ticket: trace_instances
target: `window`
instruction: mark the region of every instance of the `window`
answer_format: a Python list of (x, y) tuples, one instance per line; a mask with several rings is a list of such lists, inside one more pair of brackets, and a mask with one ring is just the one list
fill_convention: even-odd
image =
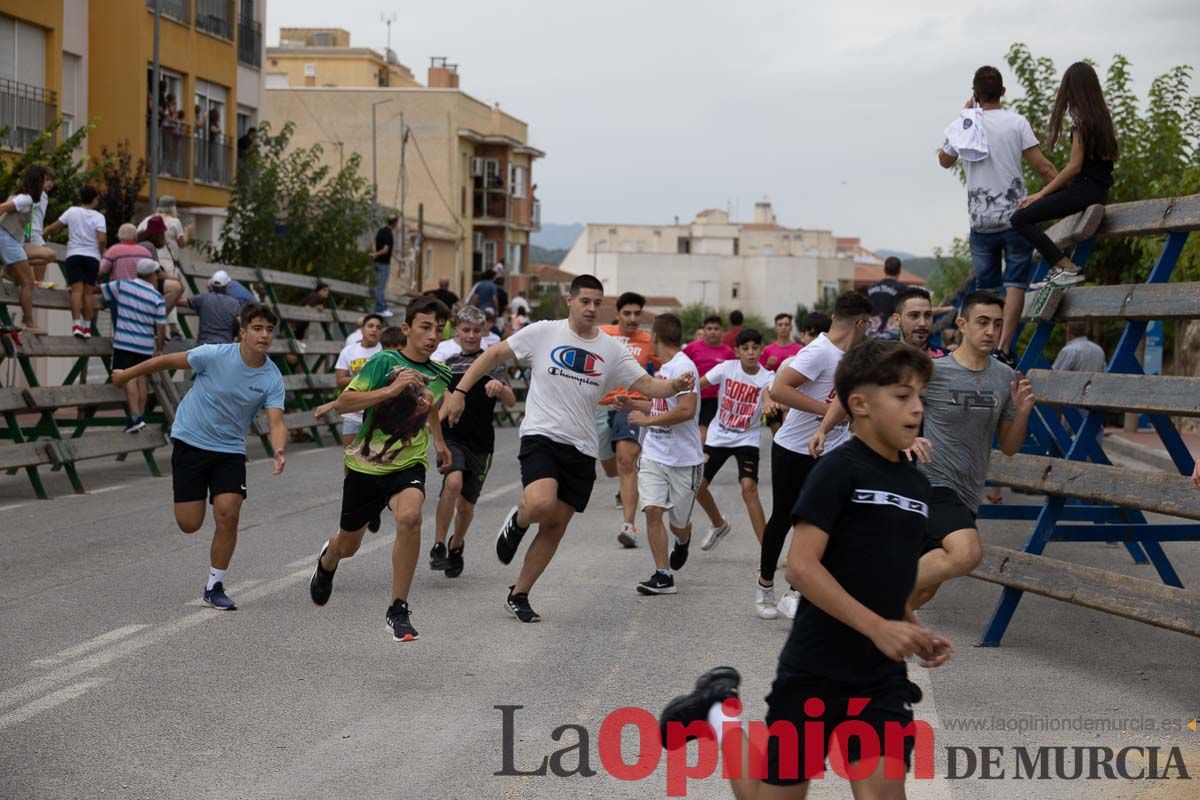
[(774, 251), (773, 246), (769, 245), (764, 245), (762, 248), (762, 256), (774, 256)]
[(425, 250), (423, 265), (427, 275), (431, 275), (435, 272), (434, 267), (434, 260), (433, 262), (434, 252), (432, 246), (428, 246)]
[(523, 166), (510, 165), (510, 185), (512, 189), (512, 196), (518, 198), (522, 198), (526, 197), (526, 185), (527, 167)]
[(678, 237), (677, 242), (677, 254), (690, 254), (691, 251), (690, 246), (690, 237)]
[(304, 73), (305, 77), (311, 77), (315, 78), (316, 74), (316, 63), (304, 63)]
[(621, 248), (622, 252), (631, 253), (635, 252), (637, 243), (631, 240), (626, 240), (621, 243)]
[(735, 256), (739, 255), (740, 239), (734, 238), (732, 243), (733, 249), (732, 251)]
[(79, 85), (81, 70), (81, 58), (76, 55), (64, 52), (62, 66), (61, 114), (64, 120), (63, 135), (68, 137), (75, 131), (78, 108)]
[(226, 108), (227, 90), (223, 87), (197, 78), (195, 91), (194, 122), (198, 127), (205, 127), (211, 122), (219, 125), (221, 133), (225, 133), (227, 129), (227, 113)]
[(237, 119), (236, 123), (237, 137), (244, 136), (250, 127), (255, 127), (255, 111), (239, 105), (237, 112)]
[(0, 15), (0, 78), (21, 83), (40, 88), (45, 87), (45, 32), (41, 28), (27, 24), (6, 16)]
[(333, 46), (332, 34), (329, 32), (315, 32), (312, 37), (312, 42), (313, 46), (322, 47), (329, 47)]
[(523, 248), (522, 244), (510, 243), (508, 246), (508, 257), (506, 261), (506, 268), (508, 272), (513, 274), (522, 272), (521, 267)]
[(490, 240), (485, 240), (483, 244), (483, 266), (484, 270), (492, 269), (496, 263), (497, 251), (497, 242)]
[(731, 288), (731, 299), (735, 300), (739, 298), (740, 290), (740, 282), (733, 282)]

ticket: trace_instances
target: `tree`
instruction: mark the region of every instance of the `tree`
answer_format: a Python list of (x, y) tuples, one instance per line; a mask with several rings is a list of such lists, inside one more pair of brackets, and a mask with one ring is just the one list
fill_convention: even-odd
[(122, 224), (133, 221), (139, 196), (146, 182), (147, 170), (145, 158), (138, 158), (135, 164), (128, 140), (123, 140), (117, 143), (115, 150), (110, 150), (107, 145), (102, 146), (98, 168), (97, 182), (100, 193), (100, 208), (105, 217), (109, 241), (116, 243), (116, 233)]
[(274, 135), (268, 123), (259, 124), (256, 150), (239, 161), (236, 186), (216, 254), (220, 262), (330, 277), (361, 283), (366, 282), (370, 271), (369, 256), (359, 240), (377, 220), (374, 215), (370, 182), (358, 174), (361, 156), (354, 154), (338, 172), (322, 163), (322, 149), (318, 144), (308, 148), (289, 148), (294, 126), (288, 122)]

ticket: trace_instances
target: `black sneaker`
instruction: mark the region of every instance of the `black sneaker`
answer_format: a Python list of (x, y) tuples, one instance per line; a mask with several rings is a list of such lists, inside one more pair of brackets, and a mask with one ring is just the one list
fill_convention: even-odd
[(123, 430), (124, 433), (130, 434), (138, 432), (146, 427), (146, 423), (144, 419), (140, 417), (132, 417), (130, 422)]
[(1016, 370), (1017, 364), (1014, 356), (1011, 352), (998, 349), (991, 351), (991, 355), (999, 361), (1012, 369)]
[(456, 578), (462, 574), (464, 567), (464, 558), (463, 560), (464, 544), (456, 548), (450, 548), (448, 552), (447, 565), (445, 572), (446, 577), (451, 578)]
[(673, 576), (664, 574), (656, 570), (648, 580), (641, 582), (637, 585), (637, 591), (642, 594), (647, 595), (673, 594), (677, 592), (674, 581)]
[(224, 590), (223, 582), (217, 581), (211, 589), (206, 589), (203, 593), (202, 600), (205, 604), (222, 611), (236, 610), (236, 605), (232, 599), (227, 596)]
[(677, 538), (669, 558), (669, 563), (672, 570), (677, 571), (681, 569), (687, 562), (689, 551), (690, 539), (680, 542)]
[(514, 506), (507, 516), (498, 533), (496, 544), (496, 552), (501, 563), (508, 564), (513, 560), (520, 543), (527, 530), (517, 525), (518, 507)]
[(431, 549), (430, 554), (430, 570), (443, 571), (447, 569), (449, 565), (446, 543), (441, 542), (436, 542)]
[(394, 641), (409, 642), (416, 641), (420, 636), (410, 621), (410, 610), (406, 601), (398, 599), (388, 609), (386, 617), (386, 626), (392, 633)]
[[(678, 696), (668, 703), (659, 719), (663, 748), (667, 746), (667, 728), (669, 723), (678, 723), (684, 725), (707, 719), (708, 713), (713, 705), (731, 697), (738, 697), (739, 693), (740, 675), (734, 667), (717, 667), (701, 675), (690, 694)], [(697, 737), (689, 735), (684, 742)]]
[(367, 524), (367, 529), (372, 533), (376, 533), (380, 530), (381, 524), (381, 515), (377, 513)]
[(534, 623), (542, 621), (539, 615), (535, 612), (530, 605), (527, 593), (513, 593), (514, 586), (509, 586), (510, 590), (506, 602), (506, 606), (511, 613), (520, 621), (526, 623)]
[(327, 604), (332, 592), (333, 578), (337, 568), (331, 571), (325, 569), (321, 564), (321, 559), (327, 550), (329, 545), (328, 540), (320, 552), (309, 586), (311, 599), (318, 607)]

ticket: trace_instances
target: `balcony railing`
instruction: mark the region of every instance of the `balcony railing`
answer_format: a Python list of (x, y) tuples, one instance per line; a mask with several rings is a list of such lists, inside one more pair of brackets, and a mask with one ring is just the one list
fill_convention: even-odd
[(483, 190), (476, 188), (473, 193), (473, 218), (487, 218), (508, 220), (508, 195), (503, 189), (489, 190)]
[(195, 182), (227, 187), (232, 185), (232, 180), (234, 163), (233, 144), (231, 137), (218, 134), (211, 134), (201, 130), (196, 130), (194, 137), (193, 179)]
[[(190, 0), (157, 0), (157, 4), (161, 9), (163, 16), (174, 20), (186, 25), (190, 23)], [(147, 0), (147, 9), (151, 11), (155, 10), (156, 0)]]
[(531, 221), (531, 226), (540, 230), (541, 224), (541, 208), (540, 201), (535, 200), (532, 202)]
[[(189, 179), (190, 155), (192, 136), (192, 128), (181, 122), (170, 122), (163, 120), (160, 125), (158, 175), (185, 180)], [(152, 163), (152, 139), (149, 121), (147, 127), (147, 161)]]
[(56, 96), (53, 91), (6, 79), (0, 79), (0, 129), (8, 129), (0, 139), (0, 148), (12, 150), (24, 150), (55, 121), (56, 109)]
[(234, 7), (233, 0), (195, 0), (196, 28), (219, 38), (233, 41)]
[(261, 68), (262, 40), (262, 25), (255, 20), (239, 19), (238, 26), (238, 36), (237, 45), (239, 62), (252, 67)]

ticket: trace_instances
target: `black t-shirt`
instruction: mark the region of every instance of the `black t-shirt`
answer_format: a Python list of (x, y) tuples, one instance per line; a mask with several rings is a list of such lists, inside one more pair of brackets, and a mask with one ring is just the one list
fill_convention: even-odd
[[(479, 454), (491, 454), (494, 450), (494, 414), (496, 399), (486, 396), (485, 386), (493, 377), (507, 384), (508, 380), (503, 366), (497, 366), (488, 376), (480, 380), (467, 392), (464, 410), (457, 425), (450, 427), (447, 420), (442, 422), (443, 435), (446, 440), (456, 442)], [(452, 378), (447, 392), (453, 390), (470, 367), (482, 354), (482, 350), (471, 354), (461, 353), (449, 357), (445, 362), (452, 372)]]
[(459, 297), (452, 291), (445, 289), (438, 288), (430, 291), (427, 293), (435, 297), (447, 306), (447, 308), (452, 308), (459, 301)]
[(502, 287), (497, 287), (497, 295), (496, 300), (497, 304), (495, 310), (498, 317), (502, 316), (507, 309), (509, 304), (509, 297), (506, 291)]
[(893, 314), (898, 293), (905, 288), (904, 284), (890, 277), (885, 278), (868, 288), (867, 293), (872, 305), (872, 316), (885, 318), (885, 320)]
[(386, 264), (390, 263), (394, 244), (394, 237), (392, 229), (387, 226), (383, 226), (378, 231), (375, 237), (375, 250), (378, 251), (386, 247), (388, 248), (386, 254), (376, 257), (376, 263)]
[[(849, 595), (887, 620), (903, 620), (906, 602), (914, 587), (920, 554), (926, 537), (930, 484), (916, 466), (906, 460), (891, 463), (854, 436), (846, 443), (820, 458), (810, 473), (793, 510), (793, 520), (810, 522), (830, 536), (821, 562)], [(818, 675), (845, 683), (865, 684), (905, 673), (905, 664), (889, 659), (866, 637), (802, 598), (792, 629), (779, 659), (779, 677)]]

